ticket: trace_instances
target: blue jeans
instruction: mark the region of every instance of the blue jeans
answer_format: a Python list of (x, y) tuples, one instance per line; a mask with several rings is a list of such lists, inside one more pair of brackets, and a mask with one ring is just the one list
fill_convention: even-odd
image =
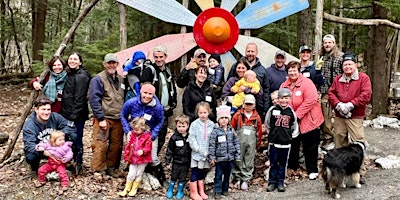
[(85, 121), (76, 121), (74, 122), (76, 129), (76, 135), (77, 135), (73, 145), (74, 146), (73, 151), (74, 149), (74, 158), (76, 163), (82, 163), (83, 161), (83, 132)]
[[(229, 179), (234, 163), (234, 161), (224, 161), (220, 162), (216, 162), (215, 169), (214, 187), (214, 191), (216, 194), (220, 194), (224, 191), (225, 192), (227, 192), (229, 188)], [(222, 179), (222, 175), (224, 176), (223, 181)]]
[(269, 181), (268, 179), (269, 185), (275, 185), (282, 186), (284, 185), (285, 175), (288, 157), (290, 149), (291, 148), (278, 148), (271, 144), (269, 144), (269, 158), (270, 162)]

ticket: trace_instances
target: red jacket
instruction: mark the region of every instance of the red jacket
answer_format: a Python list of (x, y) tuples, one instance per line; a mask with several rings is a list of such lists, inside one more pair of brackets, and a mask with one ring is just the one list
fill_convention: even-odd
[[(328, 92), (329, 97), (329, 101), (334, 109), (338, 103), (341, 102), (345, 103), (350, 102), (354, 105), (354, 109), (351, 111), (352, 115), (351, 118), (356, 119), (364, 119), (366, 112), (366, 106), (370, 101), (372, 92), (370, 79), (367, 74), (362, 72), (358, 72), (358, 80), (351, 79), (349, 83), (341, 82), (338, 80), (343, 76), (342, 74), (336, 77), (333, 81), (333, 83)], [(341, 117), (337, 113), (336, 116)]]
[(240, 114), (241, 115), (243, 116), (245, 120), (245, 124), (249, 126), (253, 125), (254, 120), (257, 120), (257, 126), (256, 124), (257, 134), (257, 148), (259, 148), (261, 144), (262, 134), (262, 122), (260, 117), (258, 113), (254, 108), (253, 113), (249, 120), (246, 116), (245, 118), (245, 113), (244, 108), (242, 108), (237, 112), (235, 113), (231, 121), (231, 125), (236, 131), (238, 126), (241, 127), (243, 126), (243, 123), (242, 119), (239, 119)]
[[(141, 164), (148, 163), (152, 162), (151, 152), (152, 148), (152, 143), (150, 133), (149, 131), (143, 132), (142, 134), (138, 135), (134, 132), (132, 131), (128, 144), (126, 144), (124, 154), (124, 160), (130, 164)], [(137, 154), (138, 149), (139, 150), (143, 150), (143, 155), (139, 156)]]
[(318, 100), (318, 93), (316, 88), (312, 81), (308, 78), (304, 78), (302, 74), (300, 74), (294, 86), (291, 86), (291, 81), (292, 80), (288, 79), (281, 84), (280, 88), (288, 88), (292, 93), (290, 105), (295, 112), (298, 119), (300, 119), (299, 123), (300, 133), (303, 134), (311, 131), (315, 129), (320, 127), (324, 120), (320, 103)]

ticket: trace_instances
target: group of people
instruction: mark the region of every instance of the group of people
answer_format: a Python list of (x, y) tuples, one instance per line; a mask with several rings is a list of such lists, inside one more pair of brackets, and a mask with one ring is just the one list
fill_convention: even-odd
[[(208, 168), (215, 166), (214, 192), (216, 199), (228, 194), (230, 175), (232, 175), (235, 187), (247, 191), (254, 172), (255, 153), (264, 137), (268, 138), (268, 165), (270, 169), (267, 191), (285, 191), (284, 181), (287, 169), (296, 170), (300, 167), (299, 160), (301, 145), (303, 151), (307, 173), (310, 180), (318, 178), (318, 148), (322, 139), (321, 149), (333, 144), (337, 149), (352, 142), (365, 140), (362, 123), (366, 107), (371, 97), (371, 84), (367, 75), (357, 70), (357, 58), (351, 51), (344, 54), (338, 50), (333, 34), (323, 37), (323, 46), (318, 63), (312, 62), (312, 49), (305, 44), (299, 48), (300, 61), (291, 61), (286, 64), (286, 53), (280, 49), (275, 55), (275, 63), (266, 69), (259, 61), (257, 44), (251, 42), (246, 46), (245, 55), (236, 62), (228, 73), (228, 80), (223, 79), (225, 72), (219, 55), (211, 54), (207, 60), (207, 53), (202, 49), (197, 49), (189, 63), (183, 68), (176, 80), (166, 62), (168, 54), (165, 46), (161, 45), (153, 49), (153, 62), (149, 61), (143, 52), (135, 52), (129, 62), (125, 62), (123, 75), (117, 74), (118, 58), (112, 53), (105, 55), (103, 65), (105, 69), (92, 79), (82, 64), (82, 59), (78, 53), (70, 54), (67, 65), (59, 56), (49, 62), (50, 74), (46, 78), (44, 84), (36, 79), (30, 83), (37, 90), (42, 90), (46, 97), (35, 102), (35, 109), (23, 128), (26, 159), (35, 173), (39, 173), (38, 187), (45, 185), (44, 173), (57, 170), (62, 178), (62, 192), (68, 188), (68, 177), (64, 175), (67, 162), (73, 158), (77, 175), (82, 171), (83, 144), (82, 140), (84, 123), (88, 118), (88, 102), (93, 112), (92, 152), (91, 170), (121, 178), (119, 168), (121, 157), (130, 165), (125, 188), (119, 196), (135, 196), (145, 171), (153, 174), (163, 185), (167, 185), (164, 169), (158, 156), (165, 141), (169, 124), (168, 119), (177, 105), (177, 86), (184, 89), (182, 100), (183, 114), (175, 118), (176, 128), (168, 143), (165, 157), (167, 168), (172, 170), (166, 196), (171, 199), (174, 195), (174, 186), (178, 185), (177, 199), (182, 199), (188, 173), (191, 168), (189, 186), (191, 199), (207, 199), (204, 189), (204, 179)], [(73, 157), (68, 153), (58, 155), (48, 147), (72, 147)], [(73, 142), (58, 141), (55, 130), (61, 130), (65, 135), (65, 140)], [(39, 166), (39, 162), (45, 156), (49, 157), (48, 165)], [(127, 137), (127, 144), (123, 147), (123, 137)]]

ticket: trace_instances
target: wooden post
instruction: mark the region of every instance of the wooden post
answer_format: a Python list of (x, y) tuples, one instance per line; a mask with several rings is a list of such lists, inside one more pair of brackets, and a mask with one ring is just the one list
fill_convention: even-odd
[[(316, 18), (315, 37), (315, 45), (314, 47), (315, 55), (318, 55), (320, 50), (322, 46), (322, 33), (323, 15), (323, 0), (317, 0), (316, 14)], [(319, 56), (315, 56), (315, 63), (317, 63), (318, 57)]]

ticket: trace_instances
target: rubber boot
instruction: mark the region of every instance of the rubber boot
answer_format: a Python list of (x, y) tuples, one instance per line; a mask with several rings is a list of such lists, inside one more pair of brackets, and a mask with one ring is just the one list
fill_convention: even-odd
[(118, 193), (119, 196), (124, 197), (128, 194), (129, 190), (130, 192), (132, 187), (133, 182), (131, 181), (127, 181), (125, 187), (125, 188), (122, 192)]
[(172, 199), (174, 194), (173, 193), (175, 182), (176, 181), (170, 181), (169, 186), (167, 191), (166, 196), (168, 199)]
[(208, 195), (205, 194), (204, 189), (204, 180), (198, 180), (198, 192), (200, 196), (204, 199), (208, 199)]
[(184, 196), (184, 192), (185, 182), (179, 182), (178, 187), (178, 191), (176, 195), (176, 198), (180, 200), (181, 198), (182, 200)]
[(140, 182), (134, 181), (133, 184), (131, 191), (128, 193), (128, 196), (132, 197), (136, 195), (137, 193), (138, 187), (139, 189)]
[(203, 198), (199, 195), (197, 185), (197, 181), (193, 182), (191, 182), (189, 183), (190, 193), (190, 198), (194, 200), (203, 200)]

